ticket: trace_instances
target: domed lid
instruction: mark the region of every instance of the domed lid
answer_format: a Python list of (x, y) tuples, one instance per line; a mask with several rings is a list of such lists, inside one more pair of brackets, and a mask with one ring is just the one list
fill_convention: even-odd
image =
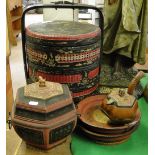
[(46, 22), (36, 23), (29, 25), (26, 29), (26, 34), (28, 37), (27, 41), (31, 43), (33, 42), (37, 43), (41, 43), (40, 42), (45, 45), (53, 45), (57, 44), (61, 45), (62, 44), (63, 46), (68, 44), (68, 41), (70, 45), (78, 44), (82, 44), (81, 40), (82, 41), (87, 44), (90, 43), (94, 43), (96, 42), (96, 38), (100, 39), (100, 28), (97, 26), (87, 23), (83, 23), (72, 21), (54, 21), (52, 22)]
[(43, 79), (40, 75), (39, 77), (39, 81), (35, 83), (30, 84), (24, 87), (24, 96), (27, 97), (32, 97), (38, 99), (43, 99), (45, 100), (53, 97), (59, 95), (63, 94), (63, 89), (61, 84), (59, 83), (45, 81), (45, 79)]
[(39, 81), (25, 86), (18, 89), (17, 94), (16, 101), (15, 99), (16, 105), (16, 112), (18, 111), (21, 115), (22, 111), (31, 111), (42, 113), (48, 113), (56, 110), (65, 108), (67, 106), (71, 105), (73, 102), (71, 94), (67, 85), (57, 83), (53, 82), (46, 81), (41, 77), (39, 77)]

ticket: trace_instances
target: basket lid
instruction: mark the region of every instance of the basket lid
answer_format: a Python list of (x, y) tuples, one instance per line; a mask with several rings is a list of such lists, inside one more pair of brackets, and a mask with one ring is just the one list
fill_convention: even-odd
[(36, 23), (29, 25), (26, 29), (27, 41), (31, 43), (33, 42), (36, 43), (40, 43), (40, 42), (45, 45), (58, 45), (56, 44), (63, 45), (67, 45), (82, 44), (82, 41), (84, 41), (84, 44), (88, 44), (95, 43), (96, 41), (100, 39), (100, 28), (97, 26), (87, 23), (83, 23), (72, 21), (54, 21), (52, 22), (46, 22)]

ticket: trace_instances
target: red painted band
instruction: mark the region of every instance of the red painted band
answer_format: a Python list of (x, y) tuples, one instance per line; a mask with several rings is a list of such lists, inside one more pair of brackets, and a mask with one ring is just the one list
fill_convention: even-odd
[(100, 57), (100, 50), (98, 47), (97, 49), (85, 52), (74, 54), (59, 54), (55, 56), (55, 60), (59, 63), (68, 63), (81, 62), (90, 60), (94, 59), (98, 57)]
[[(77, 83), (81, 81), (82, 80), (82, 76), (81, 74), (69, 75), (54, 75), (41, 72), (37, 71), (34, 73), (35, 78), (36, 77), (37, 77), (41, 76), (47, 80), (48, 81), (56, 82), (63, 83)], [(29, 72), (30, 76), (32, 75), (32, 71), (30, 67), (29, 69)]]
[(80, 40), (84, 39), (93, 38), (99, 35), (100, 35), (101, 31), (102, 30), (98, 29), (94, 32), (91, 32), (86, 34), (70, 35), (44, 35), (39, 33), (33, 32), (29, 29), (29, 25), (26, 29), (26, 34), (29, 36), (40, 39), (49, 40), (61, 40), (65, 41), (66, 39), (66, 41), (71, 40)]
[(91, 79), (95, 77), (99, 74), (99, 67), (93, 70), (88, 73), (88, 78)]
[(97, 89), (98, 85), (99, 84), (96, 85), (93, 87), (83, 91), (82, 92), (72, 93), (73, 98), (82, 96), (87, 95), (93, 92)]
[[(77, 83), (81, 82), (82, 78), (82, 74), (66, 75), (54, 75), (46, 73), (40, 72), (41, 71), (36, 71), (35, 73), (34, 71), (34, 76), (37, 77), (41, 76), (47, 80), (48, 81), (63, 83)], [(88, 73), (88, 78), (91, 79), (95, 77), (99, 74), (99, 67), (96, 68)], [(29, 66), (29, 73), (31, 77), (32, 74), (32, 70)]]
[[(98, 47), (97, 49), (85, 52), (74, 54), (57, 54), (55, 57), (55, 61), (59, 63), (68, 63), (66, 64), (70, 63), (79, 62), (80, 64), (80, 62), (92, 60), (100, 57), (100, 50)], [(47, 55), (46, 53), (42, 54), (41, 55), (41, 51), (35, 50), (32, 49), (28, 47), (27, 49), (28, 55), (32, 57), (33, 58), (37, 57), (35, 58), (40, 59), (47, 59)]]

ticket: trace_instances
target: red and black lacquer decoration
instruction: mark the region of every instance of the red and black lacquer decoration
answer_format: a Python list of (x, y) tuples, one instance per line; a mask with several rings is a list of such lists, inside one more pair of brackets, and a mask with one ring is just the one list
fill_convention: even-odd
[(76, 111), (69, 89), (67, 85), (62, 85), (58, 83), (49, 82), (44, 80), (45, 79), (40, 78), (39, 82), (33, 83), (26, 86), (18, 89), (16, 98), (15, 103), (13, 106), (12, 117), (12, 124), (15, 130), (20, 137), (28, 144), (44, 149), (48, 149), (60, 144), (66, 140), (67, 136), (71, 134), (74, 129), (76, 125), (77, 118)]
[(96, 90), (98, 86), (99, 76), (99, 70), (100, 48), (100, 44), (101, 38), (100, 40), (101, 35), (100, 28), (97, 26), (86, 23), (75, 22), (69, 21), (55, 21), (53, 22), (36, 23), (31, 25), (26, 28), (26, 51), (28, 59), (28, 70), (30, 77), (30, 82), (35, 82), (38, 78), (38, 76), (42, 76), (44, 78), (49, 81), (57, 82), (65, 84), (68, 84), (69, 88), (71, 91), (75, 102), (81, 98), (92, 93)]

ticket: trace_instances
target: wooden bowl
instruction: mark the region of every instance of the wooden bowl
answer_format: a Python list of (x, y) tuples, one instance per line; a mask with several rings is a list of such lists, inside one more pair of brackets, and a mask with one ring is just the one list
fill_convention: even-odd
[(101, 105), (103, 101), (104, 100), (105, 100), (107, 96), (105, 95), (97, 95), (89, 97), (88, 97), (83, 100), (80, 102), (79, 103), (77, 107), (77, 110), (79, 121), (80, 126), (82, 126), (89, 130), (97, 133), (114, 134), (120, 134), (124, 132), (129, 131), (130, 129), (138, 124), (140, 120), (140, 112), (141, 111), (137, 110), (135, 119), (132, 122), (124, 124), (125, 125), (115, 125), (109, 124), (110, 120), (101, 109)]
[(114, 145), (122, 143), (128, 140), (133, 132), (138, 128), (138, 125), (134, 126), (131, 130), (126, 132), (127, 133), (121, 134), (100, 134), (93, 132), (92, 132), (88, 130), (83, 127), (79, 126), (78, 128), (79, 130), (77, 131), (80, 131), (80, 136), (82, 133), (82, 135), (87, 137), (90, 140), (102, 145)]
[(124, 136), (129, 136), (138, 128), (139, 124), (136, 125), (129, 130), (120, 134), (112, 134), (98, 133), (91, 131), (90, 130), (85, 128), (85, 127), (80, 126), (78, 127), (79, 129), (87, 134), (91, 135), (98, 138), (106, 138), (110, 140), (113, 140), (114, 138), (118, 139), (116, 138), (126, 137)]

